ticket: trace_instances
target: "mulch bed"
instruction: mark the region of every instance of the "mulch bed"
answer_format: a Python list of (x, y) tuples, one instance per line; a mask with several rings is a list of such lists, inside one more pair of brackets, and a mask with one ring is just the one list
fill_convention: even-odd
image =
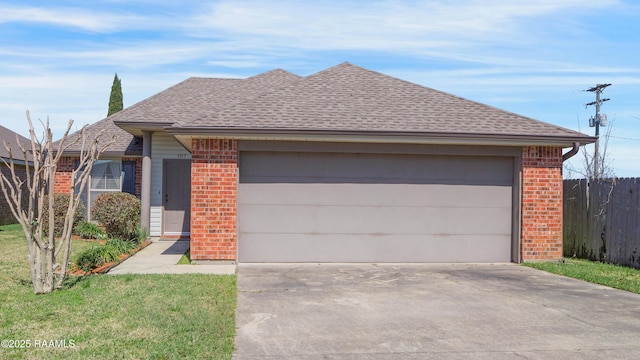
[(128, 258), (146, 247), (151, 244), (151, 241), (145, 241), (134, 249), (131, 250), (127, 253), (121, 254), (118, 260), (113, 262), (108, 262), (97, 268), (95, 268), (90, 271), (85, 271), (79, 268), (75, 268), (68, 270), (67, 274), (71, 276), (84, 276), (94, 274), (103, 274), (108, 272), (109, 270), (118, 265)]

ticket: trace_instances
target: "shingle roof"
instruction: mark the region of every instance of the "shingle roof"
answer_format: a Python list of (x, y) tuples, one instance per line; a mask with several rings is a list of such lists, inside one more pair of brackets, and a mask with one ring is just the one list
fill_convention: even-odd
[[(92, 125), (85, 130), (90, 137), (103, 130), (116, 136), (116, 143), (110, 147), (109, 153), (127, 155), (141, 154), (141, 142), (134, 139), (132, 133), (137, 134), (146, 127), (166, 128), (169, 133), (182, 135), (210, 133), (235, 130), (257, 132), (291, 131), (304, 132), (324, 131), (334, 133), (359, 132), (375, 136), (386, 133), (404, 133), (419, 136), (468, 136), (530, 138), (536, 137), (553, 138), (590, 142), (594, 139), (584, 134), (502, 110), (483, 104), (366, 69), (347, 63), (343, 63), (312, 75), (303, 77), (278, 69), (243, 79), (190, 78)], [(77, 144), (68, 151), (79, 151), (81, 144)]]
[(6, 150), (4, 143), (5, 143), (11, 148), (13, 157), (15, 160), (24, 161), (26, 160), (31, 161), (32, 159), (31, 154), (27, 152), (27, 159), (25, 159), (23, 154), (19, 147), (20, 143), (28, 152), (31, 148), (31, 141), (27, 138), (14, 132), (6, 127), (0, 126), (0, 157), (7, 159), (10, 157), (9, 151)]
[[(115, 125), (113, 120), (146, 121), (165, 121), (172, 124), (170, 117), (175, 113), (177, 117), (184, 113), (193, 115), (199, 109), (191, 106), (204, 106), (208, 95), (238, 81), (238, 79), (196, 78), (190, 78), (106, 118), (86, 127), (85, 132), (88, 139), (94, 138), (100, 131), (105, 130), (104, 141), (108, 141), (113, 134), (116, 142), (108, 148), (108, 153), (127, 155), (139, 155), (142, 151), (141, 142), (136, 140), (133, 135)], [(67, 152), (79, 152), (82, 144), (79, 142), (67, 149)], [(67, 141), (74, 141), (80, 136), (80, 132), (75, 132), (68, 137)]]
[(302, 77), (280, 69), (277, 69), (264, 73), (239, 81), (233, 85), (220, 90), (216, 96), (211, 98), (209, 102), (205, 106), (201, 107), (199, 116), (184, 116), (175, 122), (177, 126), (187, 126), (193, 123), (196, 119), (210, 116), (221, 110), (239, 103), (249, 101), (263, 94), (268, 93), (277, 89), (301, 81)]
[[(88, 138), (93, 138), (101, 129), (107, 129), (106, 134), (114, 134), (117, 142), (110, 147), (107, 153), (129, 155), (140, 155), (142, 150), (140, 141), (136, 141), (133, 135), (117, 126), (116, 123), (166, 123), (167, 126), (177, 122), (182, 124), (232, 105), (244, 99), (248, 99), (299, 80), (302, 77), (280, 69), (277, 69), (245, 79), (199, 78), (190, 78), (98, 122), (87, 127), (86, 132)], [(68, 152), (77, 152), (82, 148), (80, 143), (68, 148)], [(80, 133), (75, 133), (68, 140), (73, 141)]]
[(112, 115), (111, 120), (115, 121), (144, 122), (165, 122), (170, 124), (179, 121), (199, 116), (205, 113), (205, 110), (209, 103), (225, 93), (226, 89), (243, 80), (237, 79), (203, 78), (198, 78), (192, 77), (121, 111)]
[(344, 63), (307, 77), (300, 81), (182, 125), (186, 129), (190, 127), (210, 127), (219, 128), (315, 130), (347, 131), (442, 133), (549, 136), (582, 137), (587, 135), (539, 121), (446, 93), (369, 70), (348, 63)]
[[(92, 124), (86, 126), (85, 131), (86, 140), (94, 139), (103, 130), (103, 134), (100, 139), (99, 144), (106, 144), (113, 137), (115, 141), (107, 150), (103, 155), (126, 156), (137, 156), (142, 154), (142, 142), (126, 131), (115, 125), (111, 117), (109, 117)], [(74, 153), (79, 152), (82, 148), (82, 143), (80, 138), (82, 132), (78, 131), (69, 135), (65, 141), (66, 145), (77, 140), (77, 142), (67, 148), (66, 153)], [(56, 144), (60, 141), (59, 139)]]

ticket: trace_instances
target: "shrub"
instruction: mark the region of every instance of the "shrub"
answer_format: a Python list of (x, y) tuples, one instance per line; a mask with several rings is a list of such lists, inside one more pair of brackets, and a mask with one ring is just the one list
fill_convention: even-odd
[(114, 246), (114, 244), (110, 244), (108, 243), (101, 246), (101, 256), (102, 260), (104, 263), (116, 261), (122, 253), (118, 247)]
[[(64, 223), (71, 194), (54, 194), (54, 202), (53, 206), (54, 212), (54, 236), (61, 236), (63, 231)], [(84, 219), (85, 208), (81, 201), (75, 212), (72, 227), (73, 229), (78, 223)], [(43, 203), (43, 218), (42, 220), (44, 227), (46, 233), (49, 225), (48, 222), (49, 219), (48, 214), (48, 196), (45, 196)]]
[(135, 236), (135, 229), (139, 226), (140, 214), (140, 200), (133, 195), (126, 193), (116, 192), (118, 193), (108, 193), (98, 196), (92, 206), (92, 218), (104, 226), (106, 232), (109, 237), (121, 237), (126, 239), (130, 239)]
[(89, 271), (95, 268), (102, 266), (105, 262), (102, 257), (103, 245), (102, 245), (89, 248), (80, 253), (77, 257), (75, 261), (75, 265), (79, 268), (85, 271)]
[(104, 245), (110, 246), (118, 250), (120, 255), (121, 254), (126, 253), (131, 250), (135, 248), (137, 246), (136, 242), (122, 239), (120, 238), (115, 238), (108, 240), (106, 244)]
[(80, 221), (74, 228), (74, 234), (79, 236), (85, 239), (92, 239), (103, 240), (107, 238), (106, 233), (98, 226), (96, 224), (84, 221)]
[(133, 238), (132, 239), (135, 243), (140, 244), (144, 242), (149, 236), (149, 231), (140, 227), (137, 227)]
[(95, 246), (85, 250), (78, 255), (75, 261), (76, 267), (85, 271), (90, 271), (103, 265), (106, 263), (117, 261), (119, 259), (120, 255), (128, 252), (136, 247), (136, 244), (130, 241), (118, 238), (108, 240), (105, 244)]

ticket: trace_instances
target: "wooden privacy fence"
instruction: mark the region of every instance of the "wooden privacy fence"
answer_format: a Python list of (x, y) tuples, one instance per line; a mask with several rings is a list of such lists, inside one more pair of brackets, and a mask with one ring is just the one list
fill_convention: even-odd
[(564, 256), (583, 258), (633, 267), (640, 268), (640, 178), (616, 178), (612, 179), (588, 180), (564, 180), (564, 229), (563, 234)]

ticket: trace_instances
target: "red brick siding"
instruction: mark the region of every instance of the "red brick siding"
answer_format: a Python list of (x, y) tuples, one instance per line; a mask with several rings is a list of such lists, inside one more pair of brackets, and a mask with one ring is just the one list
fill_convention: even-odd
[(54, 193), (61, 193), (68, 194), (72, 193), (71, 183), (72, 177), (72, 172), (74, 168), (75, 162), (79, 158), (73, 157), (61, 157), (59, 162), (57, 166), (57, 169), (54, 180)]
[(136, 157), (138, 158), (123, 158), (122, 161), (134, 161), (135, 163), (135, 194), (139, 199), (141, 196), (142, 172), (142, 158)]
[(204, 139), (193, 139), (192, 144), (191, 196), (191, 246), (190, 255), (193, 260), (235, 260), (237, 239), (236, 230), (236, 215), (238, 172), (238, 153), (236, 140)]
[(523, 148), (522, 168), (521, 257), (522, 261), (562, 260), (563, 202), (562, 193), (563, 189), (562, 182), (562, 148), (549, 146), (533, 146)]

